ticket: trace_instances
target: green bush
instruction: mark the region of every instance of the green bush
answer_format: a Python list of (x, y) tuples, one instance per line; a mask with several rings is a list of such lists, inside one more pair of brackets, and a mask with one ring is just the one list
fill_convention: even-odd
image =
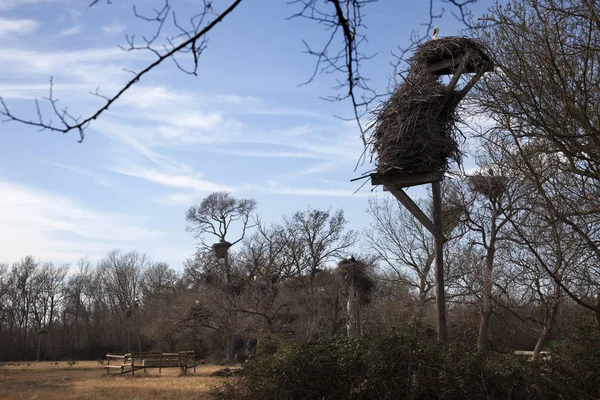
[[(569, 346), (569, 356), (561, 355), (551, 361), (534, 363), (513, 355), (512, 351), (499, 349), (477, 352), (472, 345), (456, 342), (444, 345), (438, 342), (434, 331), (424, 327), (413, 326), (355, 340), (342, 337), (334, 337), (304, 344), (290, 344), (272, 337), (264, 341), (244, 368), (242, 376), (213, 390), (212, 395), (215, 400), (322, 399), (334, 400), (401, 399), (546, 399), (568, 398), (573, 399), (598, 398), (598, 365), (600, 361), (600, 348), (586, 353), (583, 344), (562, 346), (563, 354)], [(587, 373), (581, 375), (574, 357), (582, 357), (584, 352)]]

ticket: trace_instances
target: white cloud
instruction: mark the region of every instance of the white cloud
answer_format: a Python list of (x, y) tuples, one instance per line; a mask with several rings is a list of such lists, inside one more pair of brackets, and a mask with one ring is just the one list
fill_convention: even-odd
[(102, 186), (109, 187), (113, 186), (109, 179), (104, 175), (94, 171), (84, 168), (62, 164), (60, 163), (48, 162), (49, 165), (69, 171), (91, 178), (95, 184)]
[(162, 186), (176, 190), (175, 192), (160, 196), (153, 200), (163, 204), (176, 205), (190, 204), (193, 200), (204, 197), (211, 192), (220, 191), (226, 191), (233, 192), (236, 190), (229, 186), (216, 183), (203, 179), (202, 174), (189, 172), (191, 168), (184, 168), (177, 170), (170, 168), (147, 168), (140, 165), (130, 163), (126, 166), (117, 166), (109, 168), (114, 172), (124, 175), (137, 178)]
[(61, 31), (59, 35), (64, 37), (67, 36), (75, 35), (81, 33), (82, 29), (82, 27), (78, 25), (77, 25), (70, 28), (67, 28)]
[(43, 2), (49, 3), (57, 1), (58, 0), (0, 0), (0, 11), (4, 11), (16, 8), (27, 5), (39, 3), (45, 3)]
[(126, 26), (118, 22), (114, 22), (114, 23), (110, 25), (104, 26), (102, 28), (103, 31), (108, 34), (115, 35), (120, 33), (126, 30)]
[(0, 18), (0, 37), (15, 36), (26, 36), (32, 34), (36, 31), (39, 26), (38, 21), (30, 19), (12, 19)]
[(57, 262), (71, 262), (86, 254), (96, 257), (115, 247), (132, 248), (138, 243), (160, 239), (165, 234), (145, 227), (132, 214), (122, 214), (90, 209), (67, 197), (17, 184), (4, 181), (0, 181), (0, 215), (0, 241), (2, 248), (0, 263), (15, 261), (28, 254), (32, 254), (41, 259), (50, 259)]

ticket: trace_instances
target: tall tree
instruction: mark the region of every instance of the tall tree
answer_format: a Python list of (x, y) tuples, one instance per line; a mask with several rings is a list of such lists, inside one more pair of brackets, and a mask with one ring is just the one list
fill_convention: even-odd
[[(491, 128), (484, 132), (486, 138), (515, 157), (514, 168), (519, 168), (537, 194), (552, 224), (564, 225), (561, 232), (571, 232), (586, 246), (581, 250), (600, 263), (598, 220), (600, 185), (600, 116), (597, 105), (600, 100), (600, 3), (592, 0), (512, 0), (505, 5), (498, 4), (491, 10), (489, 26), (480, 32), (496, 62), (497, 73), (485, 75), (474, 99), (480, 110), (491, 118)], [(563, 279), (541, 264), (545, 271), (568, 296), (582, 306), (593, 312), (600, 322), (600, 282), (584, 271), (579, 275), (588, 275), (585, 286), (578, 284), (578, 280)], [(591, 287), (596, 288), (594, 297), (588, 292)]]
[[(431, 298), (429, 295), (431, 290), (434, 286), (431, 274), (434, 258), (433, 239), (420, 222), (408, 211), (391, 198), (379, 199), (373, 197), (369, 199), (369, 204), (367, 212), (373, 220), (365, 231), (366, 245), (368, 250), (373, 252), (385, 266), (385, 272), (389, 279), (400, 281), (416, 291), (417, 297), (417, 307), (415, 315), (422, 316), (427, 301)], [(425, 201), (416, 202), (421, 208), (425, 207)]]
[[(205, 265), (199, 267), (204, 270), (203, 276), (207, 276), (218, 271), (223, 273), (223, 277), (216, 276), (214, 282), (214, 289), (221, 291), (228, 303), (227, 309), (234, 310), (238, 308), (238, 298), (242, 282), (237, 279), (233, 270), (234, 266), (230, 259), (230, 248), (243, 240), (246, 235), (247, 230), (253, 226), (251, 219), (256, 207), (256, 201), (252, 199), (237, 199), (227, 192), (215, 192), (206, 197), (199, 206), (191, 206), (186, 213), (186, 219), (188, 223), (187, 229), (200, 241), (199, 252), (206, 253), (196, 259), (208, 261)], [(235, 357), (235, 348), (236, 336), (238, 329), (235, 311), (229, 311), (228, 315), (227, 352), (227, 358), (231, 360)], [(210, 245), (207, 241), (210, 237), (218, 239), (217, 243)], [(229, 239), (233, 234), (236, 239)]]
[[(330, 296), (323, 296), (323, 291), (316, 290), (319, 286), (323, 288), (330, 287), (332, 282), (330, 274), (319, 274), (326, 269), (327, 264), (337, 259), (343, 258), (349, 250), (357, 241), (357, 235), (355, 231), (346, 229), (347, 221), (341, 208), (333, 212), (329, 210), (320, 210), (309, 207), (305, 210), (298, 211), (290, 217), (284, 217), (285, 234), (287, 242), (286, 250), (293, 266), (293, 273), (297, 276), (297, 280), (305, 290), (306, 302), (300, 319), (304, 321), (303, 332), (306, 338), (310, 339), (315, 334), (326, 329), (331, 329), (331, 326), (325, 327), (322, 317), (319, 313), (319, 305), (338, 298), (333, 292)], [(333, 303), (333, 307), (336, 311), (340, 304)]]
[(141, 339), (139, 325), (139, 308), (141, 304), (142, 288), (142, 278), (144, 270), (148, 267), (149, 260), (145, 254), (141, 254), (135, 251), (123, 254), (118, 250), (114, 250), (110, 252), (99, 262), (98, 267), (108, 298), (109, 303), (118, 308), (121, 318), (123, 333), (127, 341), (128, 351), (132, 351), (132, 340), (136, 341), (138, 351), (141, 351)]

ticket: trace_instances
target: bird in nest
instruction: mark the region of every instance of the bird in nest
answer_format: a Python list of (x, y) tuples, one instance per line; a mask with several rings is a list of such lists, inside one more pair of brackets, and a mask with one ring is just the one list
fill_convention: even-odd
[(435, 26), (437, 27), (434, 27), (433, 32), (432, 40), (437, 40), (438, 38), (439, 31), (439, 27)]

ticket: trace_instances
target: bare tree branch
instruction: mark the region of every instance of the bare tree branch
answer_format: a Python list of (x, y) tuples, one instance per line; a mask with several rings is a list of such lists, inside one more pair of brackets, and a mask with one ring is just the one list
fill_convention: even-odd
[[(139, 46), (135, 44), (135, 36), (126, 37), (129, 47), (122, 47), (125, 51), (142, 50), (148, 50), (156, 55), (157, 59), (136, 74), (115, 94), (111, 96), (98, 96), (106, 99), (106, 103), (87, 118), (74, 118), (68, 113), (67, 108), (61, 109), (57, 106), (58, 100), (54, 98), (52, 93), (53, 85), (51, 80), (49, 97), (43, 99), (49, 102), (54, 113), (59, 119), (59, 124), (54, 124), (52, 120), (46, 122), (42, 117), (38, 102), (36, 100), (36, 106), (38, 114), (38, 121), (19, 117), (12, 113), (2, 97), (0, 97), (0, 115), (6, 116), (8, 121), (14, 121), (37, 127), (44, 130), (66, 133), (74, 130), (80, 133), (80, 143), (84, 138), (84, 132), (88, 125), (102, 114), (126, 92), (144, 76), (166, 60), (170, 58), (174, 59), (177, 67), (183, 71), (196, 75), (198, 64), (198, 57), (206, 45), (205, 35), (237, 7), (243, 0), (234, 0), (225, 11), (219, 14), (201, 30), (200, 27), (206, 15), (213, 12), (211, 3), (204, 0), (204, 11), (191, 19), (193, 30), (185, 31), (178, 25), (174, 16), (174, 20), (177, 26), (185, 32), (178, 35), (173, 39), (167, 39), (171, 48), (163, 46), (164, 53), (159, 51), (152, 47), (159, 36), (166, 18), (170, 11), (170, 7), (167, 0), (161, 10), (154, 10), (155, 15), (151, 17), (142, 16), (134, 6), (134, 13), (137, 17), (150, 22), (155, 22), (159, 25), (154, 36), (149, 38), (143, 37), (144, 45)], [(191, 71), (182, 68), (175, 58), (178, 53), (193, 52), (194, 66)], [(97, 4), (100, 0), (94, 0), (89, 6)], [(178, 44), (174, 44), (180, 37), (182, 41)]]

